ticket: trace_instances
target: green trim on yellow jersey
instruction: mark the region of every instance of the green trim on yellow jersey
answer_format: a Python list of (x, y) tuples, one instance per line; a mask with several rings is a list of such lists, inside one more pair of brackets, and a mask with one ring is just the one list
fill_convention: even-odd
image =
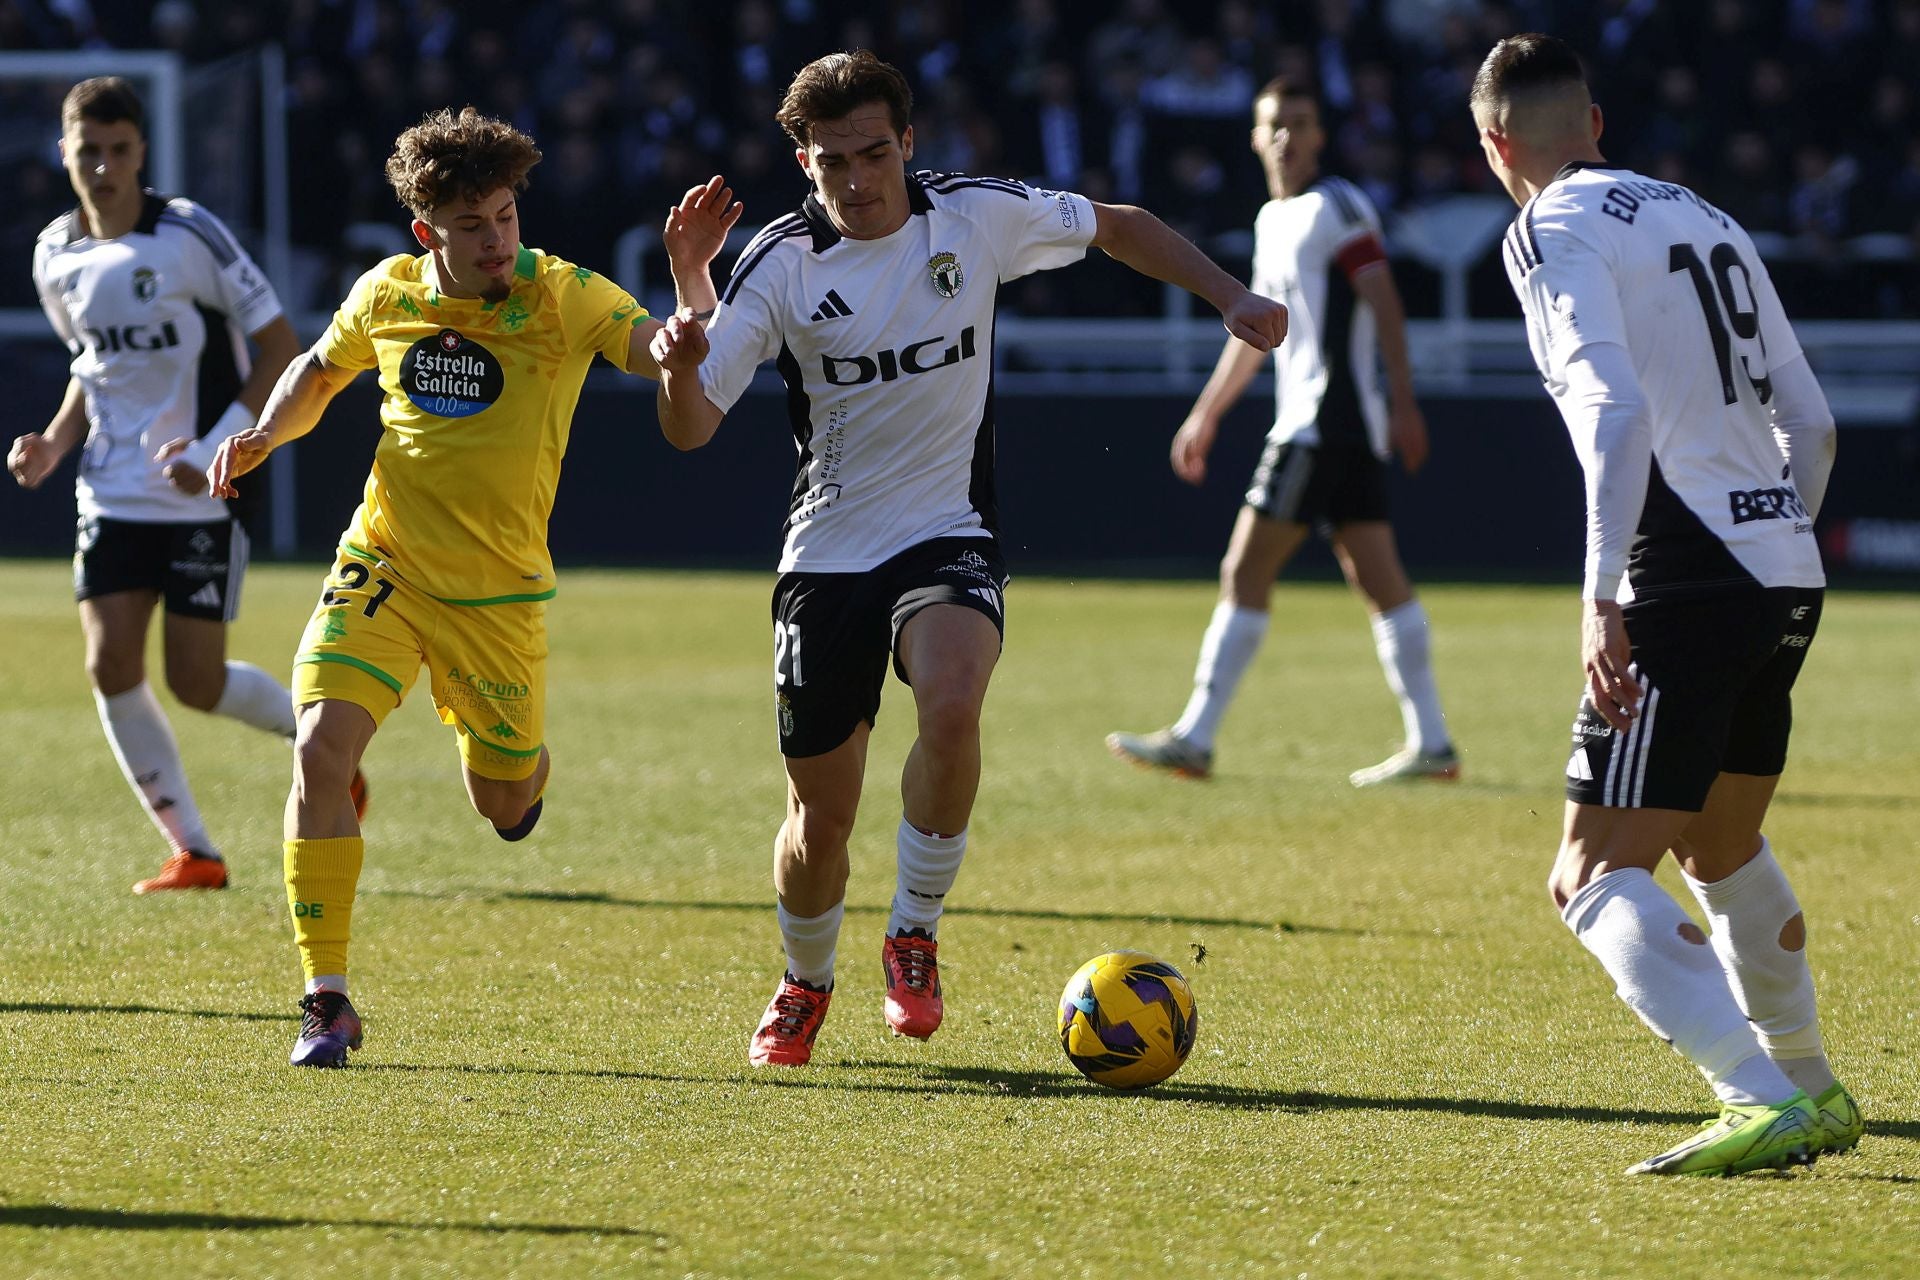
[(294, 665), (310, 664), (327, 662), (343, 664), (363, 671), (388, 686), (398, 695), (404, 692), (403, 684), (394, 677), (365, 661), (345, 654), (316, 652), (296, 656)]
[(533, 251), (522, 245), (517, 250), (515, 266), (515, 275), (520, 278), (527, 279), (532, 279), (536, 276), (537, 258)]
[(351, 543), (342, 543), (340, 549), (350, 555), (377, 565), (384, 563), (381, 557)]
[(455, 599), (436, 596), (429, 597), (440, 603), (453, 606), (475, 607), (519, 603), (542, 602), (554, 598), (557, 594), (557, 586), (540, 593), (528, 594), (513, 594), (477, 599)]

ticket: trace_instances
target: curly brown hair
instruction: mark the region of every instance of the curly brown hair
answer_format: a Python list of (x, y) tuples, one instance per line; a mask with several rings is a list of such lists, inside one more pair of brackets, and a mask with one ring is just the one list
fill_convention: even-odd
[(861, 106), (876, 101), (886, 105), (895, 134), (904, 134), (909, 123), (912, 104), (912, 92), (902, 72), (869, 51), (863, 49), (826, 55), (806, 65), (795, 75), (774, 118), (797, 146), (808, 146), (813, 124), (845, 117)]
[(504, 121), (485, 116), (469, 104), (456, 114), (449, 107), (430, 114), (398, 136), (384, 171), (400, 202), (423, 221), (432, 210), (458, 197), (472, 203), (506, 186), (519, 193), (527, 186), (529, 171), (543, 156), (531, 138)]

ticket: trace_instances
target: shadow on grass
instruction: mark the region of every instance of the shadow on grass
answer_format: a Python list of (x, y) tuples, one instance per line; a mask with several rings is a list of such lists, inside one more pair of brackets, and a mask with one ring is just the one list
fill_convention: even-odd
[[(946, 908), (946, 916), (1103, 923), (1160, 924), (1254, 930), (1294, 934), (1314, 934), (1356, 937), (1371, 936), (1373, 931), (1348, 927), (1307, 924), (1283, 920), (1262, 920), (1152, 912), (1141, 913), (957, 906)], [(771, 902), (637, 899), (601, 891), (519, 890), (476, 890), (470, 891), (362, 890), (362, 895), (440, 900), (478, 899), (488, 901), (605, 905), (641, 910), (768, 913)], [(847, 915), (885, 915), (890, 907), (847, 905)]]
[(128, 1231), (284, 1230), (306, 1228), (355, 1229), (420, 1232), (458, 1232), (507, 1235), (644, 1237), (665, 1245), (670, 1239), (662, 1233), (632, 1227), (490, 1221), (476, 1222), (415, 1222), (385, 1219), (316, 1218), (181, 1212), (152, 1212), (74, 1207), (50, 1204), (0, 1205), (0, 1226)]
[(289, 1021), (293, 1015), (178, 1008), (132, 1004), (83, 1004), (64, 1002), (0, 1002), (0, 1013), (90, 1014), (95, 1013), (182, 1016), (213, 1019), (270, 1022)]
[[(1680, 1111), (1616, 1108), (1438, 1096), (1369, 1096), (1306, 1090), (1266, 1090), (1178, 1080), (1135, 1092), (1109, 1091), (1067, 1071), (1026, 1071), (846, 1058), (830, 1066), (858, 1072), (892, 1073), (914, 1079), (860, 1079), (814, 1071), (753, 1072), (734, 1076), (694, 1076), (636, 1070), (547, 1068), (510, 1064), (486, 1065), (359, 1062), (350, 1070), (627, 1080), (688, 1085), (720, 1085), (951, 1097), (1112, 1099), (1118, 1105), (1180, 1104), (1253, 1111), (1280, 1111), (1302, 1114), (1327, 1111), (1427, 1112), (1512, 1120), (1559, 1120), (1601, 1124), (1698, 1125), (1707, 1109)], [(1920, 1141), (1920, 1121), (1870, 1119), (1867, 1137)]]

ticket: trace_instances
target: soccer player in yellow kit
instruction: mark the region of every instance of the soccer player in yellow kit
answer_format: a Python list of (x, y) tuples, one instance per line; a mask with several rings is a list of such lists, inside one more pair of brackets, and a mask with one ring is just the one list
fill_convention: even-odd
[[(282, 444), (312, 430), (328, 402), (362, 370), (379, 369), (383, 431), (365, 491), (295, 657), (296, 761), (284, 828), (284, 877), (307, 985), (293, 1065), (340, 1066), (361, 1041), (361, 1021), (347, 997), (345, 952), (364, 846), (347, 787), (366, 745), (426, 665), (437, 714), (458, 733), (465, 785), (473, 806), (508, 841), (526, 837), (540, 815), (550, 761), (543, 734), (546, 602), (557, 593), (545, 533), (581, 384), (596, 353), (626, 373), (659, 377), (647, 345), (658, 326), (626, 291), (592, 272), (520, 244), (516, 197), (541, 154), (526, 134), (470, 108), (433, 114), (399, 136), (386, 172), (426, 253), (391, 257), (360, 277), (318, 343), (279, 380), (258, 425), (224, 444), (210, 474), (216, 495)], [(740, 212), (718, 179), (688, 192), (666, 223), (665, 241), (689, 307), (716, 305), (707, 268)]]

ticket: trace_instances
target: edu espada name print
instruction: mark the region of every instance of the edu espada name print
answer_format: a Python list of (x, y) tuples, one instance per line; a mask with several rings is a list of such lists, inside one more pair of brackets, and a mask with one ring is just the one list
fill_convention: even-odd
[(928, 261), (927, 266), (933, 287), (940, 296), (947, 299), (955, 298), (965, 285), (965, 275), (955, 253), (943, 251), (932, 256)]

